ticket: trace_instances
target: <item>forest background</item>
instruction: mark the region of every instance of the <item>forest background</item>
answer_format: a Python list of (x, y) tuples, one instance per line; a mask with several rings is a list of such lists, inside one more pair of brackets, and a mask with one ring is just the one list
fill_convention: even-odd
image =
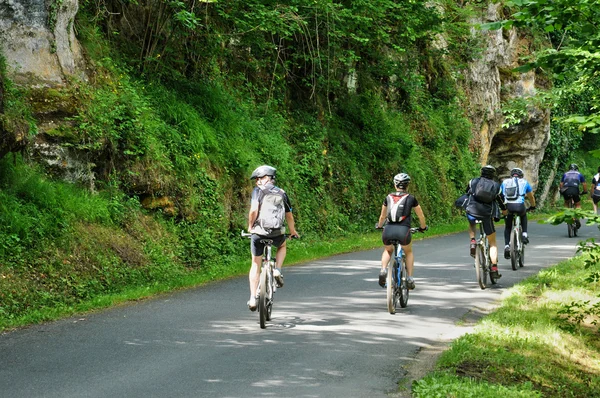
[[(77, 183), (65, 182), (57, 167), (42, 163), (25, 147), (23, 153), (1, 159), (0, 177), (0, 328), (15, 326), (83, 309), (82, 305), (132, 289), (173, 288), (187, 284), (187, 276), (201, 274), (210, 279), (232, 273), (232, 267), (247, 268), (247, 249), (238, 232), (245, 228), (252, 184), (248, 177), (256, 166), (267, 163), (278, 168), (278, 184), (289, 193), (305, 251), (319, 242), (371, 232), (393, 176), (402, 171), (412, 175), (411, 192), (417, 196), (431, 226), (451, 223), (461, 216), (451, 205), (480, 167), (480, 155), (467, 114), (468, 103), (462, 85), (465, 66), (483, 51), (469, 20), (487, 7), (488, 2), (436, 2), (375, 0), (346, 2), (316, 1), (124, 1), (82, 1), (74, 25), (90, 66), (87, 80), (74, 80), (66, 87), (47, 90), (19, 86), (6, 77), (4, 61), (0, 63), (2, 75), (2, 129), (25, 131), (29, 141), (59, 142), (77, 154), (88, 169), (76, 176)], [(595, 111), (597, 79), (586, 67), (581, 75), (568, 63), (591, 59), (582, 52), (565, 56), (564, 32), (569, 20), (535, 20), (553, 13), (520, 13), (523, 2), (506, 3), (507, 22), (483, 28), (506, 28), (515, 22), (537, 39), (541, 56), (522, 66), (546, 72), (555, 89), (535, 100), (552, 109), (557, 118), (539, 175), (543, 179), (577, 159), (586, 175), (596, 170), (592, 156), (580, 148), (597, 148)], [(590, 46), (597, 42), (582, 16), (578, 29), (569, 29), (572, 44), (585, 39)], [(523, 104), (506, 104), (506, 118), (517, 124)], [(39, 131), (49, 114), (56, 126)], [(53, 24), (52, 11), (62, 2), (52, 1), (48, 24)]]

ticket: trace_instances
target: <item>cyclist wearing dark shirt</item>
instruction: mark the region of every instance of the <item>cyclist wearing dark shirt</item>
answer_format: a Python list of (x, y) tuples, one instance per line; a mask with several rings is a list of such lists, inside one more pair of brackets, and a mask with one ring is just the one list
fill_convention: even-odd
[[(487, 235), (490, 246), (490, 256), (492, 264), (491, 268), (491, 272), (495, 274), (495, 278), (499, 278), (502, 276), (498, 271), (498, 253), (496, 239), (496, 233), (494, 223), (494, 219), (499, 217), (499, 207), (505, 215), (506, 213), (506, 208), (500, 188), (500, 184), (496, 180), (496, 170), (492, 165), (487, 165), (481, 168), (481, 173), (480, 177), (472, 179), (469, 183), (466, 191), (469, 195), (469, 201), (465, 208), (469, 222), (470, 252), (471, 256), (475, 258), (475, 253), (476, 243), (475, 239), (476, 229), (476, 220), (481, 220), (485, 234)], [(476, 199), (473, 191), (481, 179), (493, 180), (495, 183), (495, 191), (494, 200), (490, 203), (484, 203)]]
[(411, 211), (414, 210), (419, 219), (420, 226), (419, 230), (425, 231), (427, 227), (424, 214), (416, 198), (406, 191), (410, 181), (410, 176), (405, 173), (400, 173), (394, 177), (393, 181), (396, 191), (388, 195), (384, 201), (381, 210), (380, 216), (376, 227), (381, 227), (387, 219), (388, 223), (383, 228), (382, 238), (384, 245), (384, 249), (381, 260), (381, 269), (379, 275), (379, 286), (385, 287), (387, 275), (387, 267), (390, 260), (394, 246), (389, 242), (392, 240), (400, 240), (402, 248), (405, 252), (408, 277), (407, 278), (409, 289), (414, 289), (415, 285), (413, 277), (414, 257), (412, 249), (411, 234), (410, 230), (411, 224)]

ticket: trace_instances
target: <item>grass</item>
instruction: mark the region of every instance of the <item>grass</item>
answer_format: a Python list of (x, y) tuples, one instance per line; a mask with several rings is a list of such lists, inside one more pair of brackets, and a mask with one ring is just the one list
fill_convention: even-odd
[(589, 283), (583, 281), (592, 271), (584, 266), (584, 257), (580, 256), (543, 271), (508, 290), (503, 297), (500, 307), (494, 312), (479, 321), (473, 332), (465, 335), (454, 341), (448, 350), (440, 356), (435, 370), (422, 379), (413, 383), (413, 397), (585, 397), (600, 396), (600, 345), (597, 313), (584, 316), (580, 322), (559, 312), (565, 309), (565, 303), (597, 303), (600, 292), (599, 282)]

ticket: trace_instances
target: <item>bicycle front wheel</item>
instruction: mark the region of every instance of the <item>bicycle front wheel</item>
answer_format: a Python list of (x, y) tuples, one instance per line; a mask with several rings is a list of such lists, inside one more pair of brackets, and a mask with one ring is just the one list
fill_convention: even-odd
[(519, 252), (518, 247), (518, 231), (515, 227), (511, 232), (510, 241), (510, 254), (511, 266), (513, 270), (517, 270), (518, 256)]
[(262, 329), (266, 328), (266, 321), (270, 318), (268, 314), (269, 310), (268, 305), (268, 291), (269, 287), (268, 274), (268, 264), (263, 264), (260, 276), (260, 285), (261, 287), (259, 295), (259, 304), (258, 302), (259, 310), (259, 314), (260, 326)]
[(408, 301), (409, 295), (409, 291), (407, 279), (407, 273), (406, 264), (404, 259), (402, 259), (401, 266), (397, 268), (397, 272), (401, 273), (400, 274), (398, 279), (400, 284), (398, 287), (397, 292), (398, 292), (397, 297), (399, 301), (402, 308), (406, 308)]
[(476, 245), (475, 261), (475, 265), (476, 275), (477, 281), (481, 289), (486, 289), (485, 276), (485, 254), (481, 244)]
[(395, 298), (396, 284), (395, 272), (396, 266), (396, 260), (394, 255), (388, 264), (388, 268), (386, 284), (387, 292), (387, 306), (389, 314), (395, 314), (396, 310)]

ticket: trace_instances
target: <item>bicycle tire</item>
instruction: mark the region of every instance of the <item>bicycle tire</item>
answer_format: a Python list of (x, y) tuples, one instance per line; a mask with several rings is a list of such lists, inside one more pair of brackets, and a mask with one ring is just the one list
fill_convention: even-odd
[(259, 305), (259, 315), (260, 326), (263, 330), (266, 328), (267, 314), (268, 310), (267, 295), (267, 289), (268, 283), (267, 270), (268, 264), (263, 264), (260, 276), (260, 282), (261, 290), (260, 288), (258, 307)]
[(568, 227), (568, 237), (570, 238), (574, 236), (573, 231), (574, 233), (573, 226), (573, 225), (568, 223), (567, 225)]
[(388, 269), (386, 282), (387, 302), (387, 306), (389, 314), (395, 314), (396, 310), (395, 299), (395, 293), (396, 287), (394, 271), (396, 264), (395, 253), (390, 260), (388, 264)]
[(519, 261), (518, 244), (518, 230), (515, 228), (513, 228), (510, 238), (510, 255), (511, 265), (512, 269), (516, 271), (518, 267), (517, 268), (518, 259)]
[(484, 280), (485, 270), (484, 272), (485, 262), (485, 254), (483, 253), (483, 249), (481, 244), (477, 244), (476, 248), (475, 261), (475, 265), (476, 275), (477, 281), (481, 289), (485, 289), (486, 287)]
[(524, 266), (525, 250), (525, 244), (521, 244), (521, 249), (519, 257), (519, 267), (523, 267)]
[(272, 309), (274, 300), (274, 291), (273, 287), (274, 283), (273, 278), (272, 268), (270, 268), (270, 273), (269, 271), (267, 276), (266, 303), (266, 320), (269, 321), (271, 320)]
[(407, 271), (404, 257), (402, 260), (402, 265), (397, 268), (400, 273), (400, 277), (398, 279), (400, 284), (397, 289), (397, 298), (402, 308), (406, 308), (408, 303), (409, 293), (407, 278)]

